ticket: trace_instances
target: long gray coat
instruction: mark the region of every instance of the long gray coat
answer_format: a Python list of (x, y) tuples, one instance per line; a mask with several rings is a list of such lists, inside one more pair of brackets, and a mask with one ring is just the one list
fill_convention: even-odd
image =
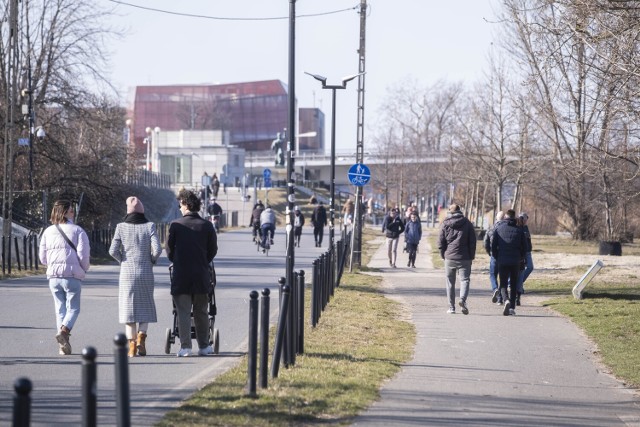
[(109, 254), (121, 264), (119, 280), (119, 323), (146, 322), (157, 322), (156, 309), (154, 299), (154, 277), (152, 268), (161, 253), (162, 249), (156, 230), (155, 224), (150, 222), (139, 224), (123, 223), (117, 225), (109, 251)]

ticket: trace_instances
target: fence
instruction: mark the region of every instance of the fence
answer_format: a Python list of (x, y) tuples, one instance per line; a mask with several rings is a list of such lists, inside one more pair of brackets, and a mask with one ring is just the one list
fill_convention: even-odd
[[(2, 275), (10, 275), (16, 270), (21, 271), (33, 270), (38, 271), (40, 268), (38, 255), (39, 243), (39, 236), (34, 233), (22, 236), (13, 236), (9, 239), (2, 235), (1, 259), (2, 269)], [(87, 233), (91, 249), (91, 256), (105, 255), (108, 251), (115, 231), (114, 227), (105, 229), (92, 230)], [(163, 223), (156, 224), (159, 238), (161, 242), (165, 242), (167, 237), (169, 224)]]

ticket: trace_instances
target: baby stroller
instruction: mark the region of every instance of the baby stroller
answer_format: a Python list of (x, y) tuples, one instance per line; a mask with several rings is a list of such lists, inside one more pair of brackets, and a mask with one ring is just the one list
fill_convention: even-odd
[[(219, 354), (219, 330), (215, 326), (215, 318), (217, 311), (215, 296), (216, 277), (213, 263), (209, 264), (210, 278), (210, 290), (208, 294), (208, 314), (209, 322), (208, 329), (209, 335), (208, 340), (213, 350), (213, 354)], [(173, 315), (173, 327), (166, 330), (165, 354), (171, 354), (171, 345), (176, 342), (176, 338), (179, 340), (178, 318), (175, 304), (172, 299)], [(195, 326), (192, 312), (191, 317), (191, 337), (192, 339), (196, 338)], [(169, 267), (170, 280), (173, 280), (173, 267), (171, 264)]]

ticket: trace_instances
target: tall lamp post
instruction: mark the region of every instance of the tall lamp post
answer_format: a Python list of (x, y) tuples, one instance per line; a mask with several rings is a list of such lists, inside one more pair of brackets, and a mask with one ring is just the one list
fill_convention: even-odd
[[(160, 131), (159, 127), (152, 128), (150, 127), (146, 127), (145, 131), (148, 136), (146, 137), (144, 141), (147, 146), (146, 149), (146, 170), (150, 171), (155, 170), (156, 172), (158, 168), (157, 163), (157, 136)], [(153, 163), (151, 158), (153, 155)]]
[(304, 73), (311, 76), (315, 79), (321, 82), (323, 89), (328, 89), (332, 90), (332, 114), (331, 147), (330, 182), (330, 224), (329, 233), (330, 247), (333, 247), (334, 243), (334, 229), (335, 207), (335, 158), (336, 110), (336, 90), (341, 89), (346, 89), (347, 83), (363, 74), (361, 73), (344, 77), (340, 85), (326, 85), (326, 77), (306, 72)]

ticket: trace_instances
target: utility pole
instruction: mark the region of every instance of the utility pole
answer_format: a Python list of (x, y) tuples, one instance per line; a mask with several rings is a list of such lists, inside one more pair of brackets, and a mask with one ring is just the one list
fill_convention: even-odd
[[(286, 262), (286, 273), (285, 282), (292, 290), (295, 286), (294, 279), (295, 251), (293, 226), (294, 222), (295, 191), (294, 168), (294, 163), (295, 151), (293, 145), (296, 133), (295, 76), (295, 0), (289, 0), (289, 38), (288, 89), (288, 120), (289, 124), (286, 132), (282, 139), (288, 142), (286, 151), (287, 157), (287, 192), (286, 227), (287, 239)], [(291, 362), (285, 354), (285, 366), (288, 366)]]
[(11, 253), (12, 215), (13, 193), (13, 153), (15, 141), (15, 115), (17, 92), (17, 76), (19, 68), (18, 21), (18, 0), (11, 0), (9, 14), (9, 41), (6, 52), (1, 52), (5, 55), (7, 67), (7, 73), (6, 78), (7, 83), (6, 102), (6, 117), (4, 145), (3, 208), (3, 234), (7, 248), (9, 271), (10, 273)]
[[(366, 28), (366, 17), (367, 5), (366, 0), (361, 0), (360, 7), (360, 40), (358, 52), (359, 58), (359, 66), (357, 120), (357, 135), (356, 158), (356, 163), (363, 163), (364, 143), (364, 109), (365, 87), (365, 50)], [(363, 186), (357, 186), (356, 190), (354, 218), (354, 230), (352, 235), (351, 254), (351, 268), (354, 264), (359, 268), (361, 265), (362, 232), (363, 224)]]

